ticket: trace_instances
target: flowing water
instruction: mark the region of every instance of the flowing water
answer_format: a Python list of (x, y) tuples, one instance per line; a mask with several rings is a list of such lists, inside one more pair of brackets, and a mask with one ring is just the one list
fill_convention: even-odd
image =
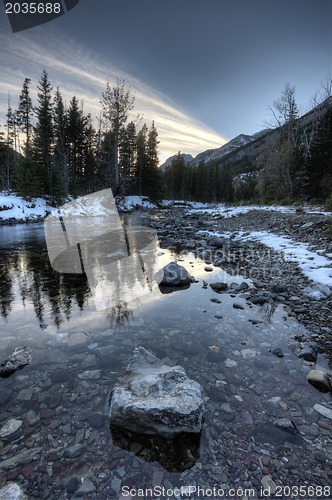
[[(103, 308), (85, 274), (61, 274), (52, 269), (45, 244), (44, 225), (37, 224), (0, 227), (0, 335), (1, 358), (5, 359), (16, 346), (27, 345), (32, 349), (32, 364), (6, 379), (0, 379), (0, 427), (10, 419), (23, 420), (22, 431), (17, 438), (0, 441), (0, 471), (2, 481), (14, 480), (34, 498), (76, 498), (85, 494), (90, 498), (119, 498), (122, 492), (124, 497), (131, 498), (124, 487), (134, 489), (164, 486), (168, 491), (163, 497), (176, 498), (175, 488), (182, 486), (183, 498), (190, 488), (219, 487), (219, 496), (231, 488), (255, 488), (255, 495), (260, 496), (261, 479), (270, 475), (275, 485), (329, 487), (328, 462), (331, 457), (331, 419), (322, 417), (313, 407), (317, 402), (332, 410), (330, 395), (319, 392), (307, 383), (306, 374), (313, 367), (295, 356), (287, 346), (294, 336), (305, 334), (304, 327), (288, 316), (281, 305), (277, 307), (249, 305), (245, 293), (214, 293), (209, 282), (251, 283), (239, 276), (231, 276), (216, 267), (211, 273), (205, 270), (206, 264), (192, 254), (159, 249), (153, 272), (173, 259), (184, 266), (197, 280), (189, 288), (165, 294), (147, 280), (138, 293), (129, 293), (140, 279), (119, 269), (118, 281), (124, 298)], [(109, 390), (123, 373), (136, 343), (150, 350), (167, 364), (184, 366), (189, 377), (203, 384), (206, 397), (206, 410), (203, 431), (194, 454), (187, 447), (179, 459), (170, 443), (155, 443), (136, 435), (111, 436), (106, 410)], [(279, 419), (289, 419), (297, 426), (298, 432), (278, 426)], [(76, 442), (77, 454), (72, 457), (63, 451)], [(285, 357), (277, 357), (271, 352), (277, 346), (283, 351)], [(126, 217), (128, 228), (140, 221)], [(327, 459), (317, 460), (317, 453), (326, 453)], [(107, 295), (107, 282), (103, 282), (102, 295)]]

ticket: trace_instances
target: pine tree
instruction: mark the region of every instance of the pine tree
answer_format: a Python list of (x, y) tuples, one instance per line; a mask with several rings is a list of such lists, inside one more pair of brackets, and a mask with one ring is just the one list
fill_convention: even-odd
[(33, 127), (31, 120), (33, 113), (33, 109), (32, 100), (30, 94), (29, 86), (31, 82), (30, 78), (25, 78), (23, 83), (23, 87), (19, 99), (19, 104), (18, 109), (16, 112), (16, 122), (19, 128), (25, 135), (25, 147), (29, 149), (31, 135)]
[(129, 91), (125, 91), (125, 82), (119, 80), (115, 86), (111, 87), (107, 81), (106, 89), (102, 96), (101, 102), (102, 108), (102, 114), (106, 128), (105, 134), (107, 135), (110, 130), (112, 131), (112, 138), (114, 147), (113, 168), (115, 190), (115, 194), (117, 194), (121, 188), (120, 184), (119, 161), (120, 134), (128, 118), (128, 113), (134, 108), (134, 98), (130, 96)]
[(316, 133), (310, 152), (307, 169), (307, 176), (306, 193), (310, 199), (317, 199), (324, 200), (330, 196), (332, 192), (332, 106), (330, 106), (320, 121)]
[(58, 86), (56, 90), (53, 102), (54, 151), (53, 166), (53, 174), (56, 178), (58, 186), (56, 187), (57, 197), (62, 198), (62, 196), (68, 196), (69, 192), (69, 181), (68, 162), (67, 139), (66, 135), (67, 121), (67, 115), (61, 93)]
[(174, 199), (180, 199), (182, 200), (187, 199), (186, 169), (187, 167), (183, 158), (180, 151), (179, 151), (169, 167), (166, 170), (164, 176), (164, 184), (167, 198)]
[(146, 145), (146, 156), (142, 174), (143, 174), (142, 182), (143, 184), (143, 195), (147, 196), (154, 201), (160, 201), (162, 197), (163, 192), (162, 185), (162, 181), (160, 172), (158, 168), (159, 161), (158, 152), (158, 133), (153, 120), (152, 125), (150, 131), (149, 129)]
[(34, 128), (34, 142), (33, 147), (37, 170), (38, 187), (41, 194), (47, 195), (51, 194), (53, 189), (52, 182), (52, 160), (53, 138), (52, 103), (52, 86), (49, 81), (47, 72), (44, 70), (41, 77), (38, 88), (38, 105), (35, 110), (37, 122)]
[(29, 144), (25, 149), (24, 155), (21, 155), (18, 162), (16, 174), (16, 182), (17, 192), (24, 198), (31, 201), (31, 198), (40, 196), (39, 185), (39, 181), (38, 174), (36, 170), (36, 163), (33, 150)]
[(112, 188), (114, 194), (117, 191), (118, 187), (115, 183), (114, 169), (115, 159), (115, 141), (113, 132), (110, 130), (106, 133), (104, 133), (99, 149), (98, 154), (97, 181), (100, 189)]
[(133, 184), (135, 180), (136, 168), (136, 155), (137, 151), (136, 136), (136, 128), (135, 123), (131, 121), (122, 131), (120, 135), (119, 167), (120, 176), (122, 180), (122, 184), (123, 188), (122, 190), (125, 195), (132, 195)]
[(78, 100), (75, 95), (71, 100), (69, 105), (68, 114), (66, 134), (68, 143), (68, 155), (69, 177), (69, 191), (75, 195), (77, 195), (84, 191), (84, 137), (87, 120), (83, 113), (83, 109), (80, 109)]
[(144, 124), (137, 134), (136, 143), (137, 152), (136, 163), (136, 174), (138, 182), (137, 183), (138, 189), (138, 193), (141, 197), (143, 194), (143, 170), (146, 163), (146, 148), (147, 140), (148, 128), (146, 124)]
[(8, 97), (8, 105), (6, 117), (7, 118), (5, 127), (6, 131), (3, 135), (3, 139), (4, 145), (2, 149), (1, 172), (1, 177), (2, 189), (10, 190), (16, 187), (15, 184), (15, 179), (19, 156), (16, 151), (17, 143), (18, 131), (15, 114), (12, 109), (10, 104), (10, 100)]
[(84, 191), (89, 193), (97, 189), (96, 180), (96, 168), (97, 170), (96, 154), (97, 142), (98, 140), (96, 132), (92, 125), (91, 115), (88, 115), (84, 121), (84, 139), (83, 148), (84, 182)]

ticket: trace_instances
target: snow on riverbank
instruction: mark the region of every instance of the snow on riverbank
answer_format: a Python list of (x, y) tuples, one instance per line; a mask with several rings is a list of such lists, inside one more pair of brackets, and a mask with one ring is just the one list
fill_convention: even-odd
[(21, 197), (13, 194), (9, 195), (0, 192), (0, 220), (6, 221), (11, 220), (20, 221), (35, 220), (41, 217), (46, 217), (47, 214), (54, 209), (46, 204), (48, 203), (43, 198), (35, 198), (30, 201), (26, 201)]
[[(36, 220), (44, 218), (51, 212), (58, 210), (47, 204), (46, 200), (39, 198), (34, 198), (30, 201), (25, 201), (20, 195), (0, 193), (0, 222), (24, 222)], [(98, 202), (98, 193), (94, 193), (95, 196), (87, 196), (78, 198), (66, 204), (66, 215), (75, 216), (101, 216), (109, 214), (103, 205)], [(125, 212), (129, 212), (136, 209), (154, 209), (158, 206), (145, 197), (139, 196), (127, 196), (120, 200), (118, 207), (119, 211)], [(163, 200), (160, 205), (165, 208), (176, 206), (185, 206), (192, 209), (207, 207), (208, 205), (201, 203)]]
[[(233, 217), (253, 211), (271, 211), (285, 213), (296, 213), (296, 207), (292, 206), (269, 205), (263, 206), (256, 205), (242, 206), (228, 206), (224, 204), (220, 204), (212, 206), (208, 204), (203, 205), (202, 203), (203, 207), (195, 207), (195, 213), (202, 213), (214, 216), (220, 215), (225, 218), (229, 218)], [(304, 207), (305, 213), (332, 214), (329, 212), (325, 212), (322, 208), (316, 207)]]
[(257, 231), (249, 232), (239, 231), (235, 233), (227, 232), (212, 232), (204, 231), (205, 234), (213, 235), (227, 238), (232, 238), (233, 241), (257, 241), (274, 250), (281, 252), (287, 261), (296, 262), (298, 266), (306, 276), (314, 282), (332, 287), (332, 259), (327, 257), (332, 257), (332, 254), (327, 254), (326, 257), (320, 254), (325, 250), (318, 250), (315, 252), (309, 250), (309, 245), (304, 243), (295, 241), (289, 238), (283, 236), (279, 236), (266, 231)]

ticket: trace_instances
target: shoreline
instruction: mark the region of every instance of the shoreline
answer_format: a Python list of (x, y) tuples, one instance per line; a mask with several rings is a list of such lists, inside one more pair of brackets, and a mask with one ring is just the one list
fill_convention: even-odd
[[(185, 210), (166, 210), (151, 218), (151, 226), (157, 230), (162, 246), (170, 246), (193, 252), (204, 260), (206, 264), (218, 267), (230, 274), (238, 274), (246, 278), (251, 278), (254, 287), (251, 293), (242, 295), (249, 301), (272, 309), (277, 305), (282, 305), (288, 317), (293, 317), (309, 331), (309, 338), (299, 337), (295, 341), (317, 343), (319, 352), (326, 355), (332, 364), (332, 328), (330, 328), (330, 319), (332, 315), (332, 288), (312, 281), (303, 271), (296, 261), (287, 260), (281, 251), (276, 250), (250, 237), (251, 232), (264, 230), (273, 235), (280, 235), (294, 239), (296, 243), (305, 243), (313, 250), (318, 250), (317, 255), (326, 255), (332, 258), (332, 215), (305, 213), (251, 211), (234, 217), (224, 218), (218, 214), (214, 215)], [(209, 232), (228, 233), (228, 237), (222, 236), (216, 243), (219, 248), (211, 244), (213, 237), (206, 232), (207, 228)], [(246, 238), (235, 238), (239, 234), (244, 234)], [(232, 290), (232, 293), (241, 294), (241, 291)], [(326, 294), (319, 292), (321, 288)]]

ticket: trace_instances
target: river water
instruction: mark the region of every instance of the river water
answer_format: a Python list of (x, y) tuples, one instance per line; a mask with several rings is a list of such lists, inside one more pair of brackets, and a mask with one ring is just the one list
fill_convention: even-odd
[[(52, 270), (45, 241), (44, 224), (0, 226), (0, 331), (1, 359), (5, 358), (16, 346), (27, 345), (32, 349), (32, 364), (7, 379), (0, 379), (0, 429), (10, 418), (22, 421), (20, 432), (0, 442), (0, 478), (2, 483), (13, 479), (33, 498), (120, 498), (143, 497), (143, 489), (165, 487), (165, 498), (180, 498), (177, 488), (183, 487), (183, 499), (191, 490), (217, 487), (219, 498), (232, 488), (237, 490), (233, 498), (262, 498), (262, 488), (268, 484), (284, 498), (286, 492), (275, 488), (306, 486), (316, 488), (306, 497), (329, 498), (332, 422), (314, 409), (316, 403), (331, 409), (331, 395), (321, 393), (307, 383), (306, 376), (312, 365), (296, 357), (287, 346), (294, 336), (305, 334), (304, 327), (288, 316), (280, 305), (274, 311), (268, 306), (248, 305), (245, 292), (216, 294), (208, 285), (213, 282), (252, 283), (239, 276), (231, 276), (216, 268), (211, 272), (205, 270), (206, 264), (192, 254), (158, 248), (154, 271), (173, 260), (184, 266), (197, 280), (187, 289), (165, 294), (147, 280), (139, 292), (132, 293), (140, 279), (119, 269), (118, 283), (122, 294), (118, 301), (99, 301), (107, 295), (107, 281), (98, 292), (84, 274), (63, 274)], [(206, 397), (206, 410), (203, 431), (194, 451), (184, 440), (180, 459), (173, 443), (157, 442), (135, 435), (111, 436), (106, 410), (109, 391), (125, 369), (133, 348), (137, 343), (150, 350), (167, 364), (184, 366), (189, 377), (203, 385)], [(137, 217), (124, 220), (128, 229), (139, 221)], [(279, 346), (285, 356), (279, 358), (270, 351)], [(200, 494), (191, 498), (204, 498), (202, 489)]]

